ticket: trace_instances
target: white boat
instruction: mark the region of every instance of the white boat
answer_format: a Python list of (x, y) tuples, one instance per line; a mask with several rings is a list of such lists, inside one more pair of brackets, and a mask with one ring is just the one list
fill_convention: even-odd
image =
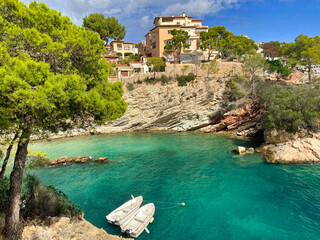
[(130, 236), (136, 238), (145, 230), (146, 230), (148, 234), (149, 232), (147, 228), (148, 224), (153, 221), (153, 217), (155, 212), (155, 205), (152, 203), (150, 203), (145, 205), (140, 208), (120, 225), (122, 233), (123, 233), (128, 236)]
[(132, 199), (123, 204), (119, 207), (107, 215), (106, 218), (110, 224), (119, 225), (121, 224), (129, 217), (138, 210), (141, 205), (143, 201), (143, 197), (142, 196), (136, 197), (134, 198), (132, 195)]

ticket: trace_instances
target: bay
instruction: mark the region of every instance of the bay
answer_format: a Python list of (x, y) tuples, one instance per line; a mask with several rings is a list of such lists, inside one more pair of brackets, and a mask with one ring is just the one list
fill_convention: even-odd
[[(29, 171), (38, 176), (46, 185), (52, 185), (66, 193), (70, 199), (81, 207), (86, 219), (99, 228), (103, 228), (110, 234), (121, 235), (120, 229), (107, 223), (105, 216), (122, 203), (130, 199), (130, 195), (138, 196), (142, 195), (145, 199), (144, 203), (154, 202), (156, 207), (155, 220), (149, 226), (150, 234), (144, 233), (137, 239), (150, 239), (154, 240), (215, 239), (320, 239), (320, 165), (271, 165), (266, 163), (260, 154), (239, 156), (231, 152), (239, 145), (247, 147), (256, 146), (255, 142), (233, 139), (223, 136), (194, 133), (127, 133), (75, 138), (33, 143), (30, 149), (46, 151), (51, 159), (63, 156), (91, 156), (95, 158), (107, 156), (112, 161), (104, 164), (89, 163), (47, 168)], [(184, 202), (185, 206), (177, 204)]]

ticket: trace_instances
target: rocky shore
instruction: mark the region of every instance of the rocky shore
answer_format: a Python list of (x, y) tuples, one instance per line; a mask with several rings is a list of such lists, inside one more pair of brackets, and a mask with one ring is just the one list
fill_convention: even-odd
[(22, 240), (38, 239), (41, 240), (50, 240), (54, 239), (65, 240), (75, 239), (84, 240), (119, 240), (124, 238), (108, 234), (105, 230), (97, 228), (90, 223), (84, 219), (73, 218), (63, 217), (59, 218), (55, 217), (46, 219), (45, 221), (35, 221), (26, 222), (22, 234)]
[(265, 139), (266, 143), (258, 149), (258, 150), (264, 154), (267, 162), (270, 163), (293, 164), (311, 163), (316, 162), (320, 162), (320, 132), (317, 133), (305, 131), (301, 131), (295, 134), (288, 133), (284, 131), (272, 131), (265, 133)]
[[(163, 85), (161, 83), (149, 84), (144, 83), (140, 84), (135, 83), (133, 89), (130, 90), (126, 89), (126, 82), (124, 81), (125, 92), (123, 97), (128, 104), (128, 108), (124, 116), (106, 125), (93, 127), (87, 131), (76, 129), (68, 132), (49, 136), (49, 138), (55, 138), (95, 134), (104, 134), (141, 131), (191, 131), (198, 130), (205, 133), (226, 133), (233, 136), (246, 137), (253, 137), (258, 133), (262, 133), (260, 121), (262, 114), (261, 110), (248, 101), (237, 101), (237, 103), (231, 103), (225, 98), (225, 94), (228, 90), (226, 75), (230, 69), (223, 69), (216, 78), (208, 79), (202, 76), (196, 78), (196, 80), (183, 87), (177, 86), (177, 81), (172, 81)], [(265, 154), (267, 162), (272, 163), (297, 163), (316, 162), (320, 161), (319, 148), (320, 144), (318, 134), (312, 133), (305, 135), (290, 136), (286, 133), (273, 134), (267, 133), (265, 137), (267, 143), (260, 148), (260, 152)], [(273, 80), (272, 75), (268, 76), (271, 80), (284, 81), (296, 84), (303, 82), (306, 76), (300, 72), (296, 72), (286, 79), (280, 79), (276, 75)], [(87, 158), (67, 159), (53, 159), (50, 165), (58, 165), (62, 164), (88, 162)]]

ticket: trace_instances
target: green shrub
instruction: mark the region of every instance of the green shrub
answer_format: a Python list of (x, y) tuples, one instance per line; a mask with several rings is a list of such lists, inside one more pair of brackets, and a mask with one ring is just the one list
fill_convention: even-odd
[(186, 76), (188, 76), (188, 82), (190, 82), (194, 80), (195, 80), (196, 77), (194, 73), (190, 73)]
[(162, 76), (161, 74), (161, 84), (164, 85), (168, 83), (171, 79), (167, 76), (163, 74)]
[(31, 151), (33, 150), (28, 149), (27, 162), (27, 167), (32, 168), (37, 168), (47, 166), (49, 162), (49, 158), (47, 156), (47, 152), (35, 151)]
[(261, 107), (264, 111), (263, 116), (263, 127), (268, 130), (277, 129), (282, 129), (292, 133), (296, 132), (300, 129), (305, 129), (318, 130), (320, 123), (320, 91), (316, 88), (302, 86), (284, 85), (286, 86), (276, 85), (265, 89), (259, 95)]
[(152, 78), (146, 77), (144, 81), (146, 84), (153, 84), (157, 83), (157, 79), (156, 78)]
[(267, 60), (267, 67), (270, 72), (276, 72), (285, 76), (289, 76), (292, 72), (290, 68), (287, 66), (283, 65), (281, 61), (280, 60), (276, 60), (270, 61), (272, 60)]
[(52, 186), (44, 186), (41, 182), (37, 177), (31, 175), (27, 175), (23, 189), (21, 209), (22, 216), (25, 218), (29, 218), (33, 219), (39, 217), (43, 219), (49, 216), (53, 217), (60, 216), (77, 216), (81, 213), (81, 209), (70, 201), (66, 195), (61, 191), (56, 189)]
[(144, 81), (145, 83), (150, 84), (157, 84), (155, 83), (161, 82), (162, 85), (164, 85), (168, 83), (172, 80), (172, 77), (167, 77), (166, 75), (162, 74), (160, 78), (152, 78), (146, 77)]
[(4, 178), (1, 184), (0, 185), (0, 213), (4, 213), (8, 205), (9, 199), (9, 185), (10, 183), (8, 178), (4, 177)]
[(187, 86), (187, 83), (193, 81), (195, 79), (195, 75), (192, 73), (187, 74), (189, 75), (182, 75), (177, 77), (178, 85), (179, 86)]
[(245, 96), (246, 95), (246, 91), (244, 90), (240, 84), (233, 80), (231, 80), (229, 84), (230, 92), (230, 100), (233, 100), (231, 101), (237, 100)]
[(187, 86), (187, 81), (188, 83), (187, 78), (187, 76), (183, 75), (182, 75), (177, 78), (178, 84), (178, 86), (182, 87), (183, 86)]
[(126, 88), (127, 86), (128, 91), (133, 91), (135, 88), (133, 83), (127, 83)]
[(142, 82), (139, 78), (139, 81), (138, 79), (136, 83), (138, 84), (142, 84)]

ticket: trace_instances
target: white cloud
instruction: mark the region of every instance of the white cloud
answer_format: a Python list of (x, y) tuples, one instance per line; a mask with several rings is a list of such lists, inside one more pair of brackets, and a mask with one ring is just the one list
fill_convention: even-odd
[(148, 28), (152, 27), (152, 22), (153, 22), (151, 18), (149, 17), (151, 16), (147, 16), (147, 15), (143, 17), (138, 21), (140, 22), (140, 26), (143, 28)]
[(182, 14), (180, 13), (185, 12), (191, 15), (200, 16), (209, 14), (213, 15), (222, 10), (228, 8), (234, 7), (236, 3), (240, 2), (237, 0), (200, 0), (196, 1), (190, 0), (187, 2), (176, 3), (167, 7), (162, 13), (165, 15), (170, 15), (173, 13), (178, 14)]
[[(106, 16), (114, 16), (118, 18), (119, 22), (125, 25), (127, 30), (127, 40), (136, 39), (141, 39), (153, 25), (153, 20), (155, 16), (177, 14), (181, 15), (182, 12), (186, 12), (187, 15), (192, 15), (196, 17), (202, 17), (206, 15), (214, 15), (224, 9), (236, 7), (239, 2), (248, 1), (254, 1), (252, 0), (190, 0), (186, 2), (185, 0), (175, 0), (177, 1), (167, 0), (154, 1), (146, 0), (77, 0), (36, 0), (38, 1), (46, 3), (49, 7), (61, 12), (62, 14), (70, 17), (75, 24), (82, 25), (82, 18), (92, 13), (102, 13)], [(26, 3), (29, 3), (33, 0), (21, 0)]]

